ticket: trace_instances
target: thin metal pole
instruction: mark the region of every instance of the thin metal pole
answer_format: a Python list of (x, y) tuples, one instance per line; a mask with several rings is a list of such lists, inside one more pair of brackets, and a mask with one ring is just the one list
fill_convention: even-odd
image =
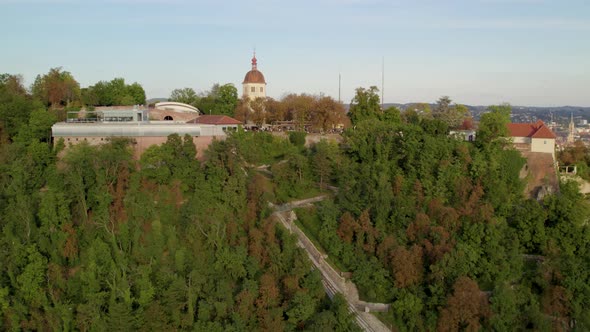
[(341, 73), (339, 73), (339, 83), (338, 98), (338, 102), (341, 103)]
[(385, 91), (385, 57), (382, 57), (381, 60), (381, 109), (383, 109), (383, 94)]

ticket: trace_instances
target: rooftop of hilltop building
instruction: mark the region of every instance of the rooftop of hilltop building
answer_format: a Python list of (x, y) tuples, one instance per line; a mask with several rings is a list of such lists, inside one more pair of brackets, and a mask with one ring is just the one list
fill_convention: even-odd
[(510, 136), (516, 137), (541, 138), (552, 139), (556, 138), (555, 134), (546, 126), (542, 120), (538, 120), (537, 122), (533, 123), (511, 123), (507, 124)]
[(199, 117), (189, 121), (186, 122), (189, 123), (204, 124), (221, 125), (238, 125), (242, 124), (242, 122), (231, 117), (224, 115), (203, 115)]

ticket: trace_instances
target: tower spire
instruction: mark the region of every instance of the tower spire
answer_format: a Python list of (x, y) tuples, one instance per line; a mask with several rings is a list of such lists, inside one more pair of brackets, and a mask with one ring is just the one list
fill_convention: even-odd
[(253, 52), (253, 57), (251, 61), (252, 65), (252, 70), (257, 70), (257, 64), (256, 53), (255, 48)]
[(574, 143), (574, 139), (575, 139), (574, 135), (575, 131), (575, 126), (573, 118), (573, 111), (570, 116), (569, 131), (568, 137), (567, 138), (567, 142), (570, 143)]

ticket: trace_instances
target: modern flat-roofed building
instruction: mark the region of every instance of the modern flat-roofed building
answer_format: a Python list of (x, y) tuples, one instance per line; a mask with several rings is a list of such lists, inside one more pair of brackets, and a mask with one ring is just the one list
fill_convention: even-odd
[(197, 157), (202, 157), (204, 151), (214, 139), (224, 139), (229, 122), (236, 126), (240, 122), (224, 115), (225, 119), (218, 124), (200, 123), (186, 123), (171, 121), (149, 121), (146, 110), (132, 109), (134, 110), (115, 110), (92, 112), (86, 112), (83, 117), (77, 116), (73, 117), (69, 116), (67, 121), (54, 124), (52, 128), (52, 136), (55, 141), (62, 139), (67, 146), (86, 142), (92, 145), (103, 144), (113, 137), (124, 137), (133, 139), (136, 158), (140, 156), (149, 146), (166, 142), (168, 135), (177, 134), (181, 136), (187, 135), (191, 136), (197, 149)]

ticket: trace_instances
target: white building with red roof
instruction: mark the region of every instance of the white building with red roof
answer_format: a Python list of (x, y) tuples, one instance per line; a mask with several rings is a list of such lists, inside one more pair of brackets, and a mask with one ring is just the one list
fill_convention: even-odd
[(545, 125), (543, 121), (539, 120), (534, 123), (510, 123), (507, 125), (509, 133), (515, 146), (520, 150), (528, 151), (532, 152), (551, 153), (554, 158), (555, 152), (555, 141), (556, 137), (554, 133)]

